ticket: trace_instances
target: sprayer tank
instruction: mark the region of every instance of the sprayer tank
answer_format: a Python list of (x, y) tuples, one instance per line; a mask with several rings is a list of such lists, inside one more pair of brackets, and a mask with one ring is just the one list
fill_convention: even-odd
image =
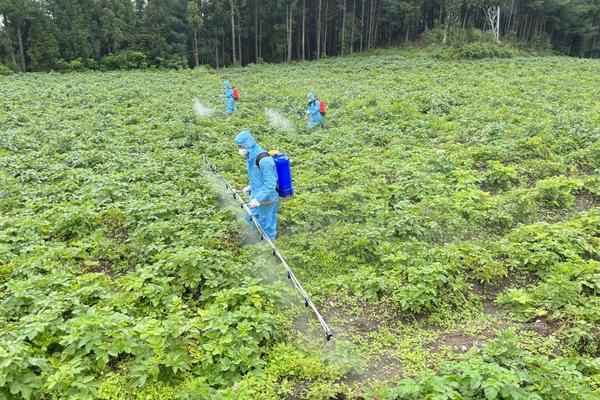
[(289, 157), (282, 153), (278, 153), (272, 156), (275, 163), (278, 179), (278, 184), (279, 192), (281, 197), (286, 197), (294, 195), (293, 185), (291, 171), (291, 165)]

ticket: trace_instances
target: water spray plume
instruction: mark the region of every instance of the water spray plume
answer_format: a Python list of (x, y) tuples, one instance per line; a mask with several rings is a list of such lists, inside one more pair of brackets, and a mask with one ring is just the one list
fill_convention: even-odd
[(276, 111), (272, 109), (265, 108), (265, 114), (268, 120), (270, 125), (274, 128), (280, 130), (290, 133), (294, 132), (294, 126), (291, 121), (286, 118)]
[(201, 104), (199, 100), (195, 97), (193, 100), (193, 106), (195, 114), (200, 117), (206, 117), (211, 115), (214, 111), (214, 109), (208, 106)]

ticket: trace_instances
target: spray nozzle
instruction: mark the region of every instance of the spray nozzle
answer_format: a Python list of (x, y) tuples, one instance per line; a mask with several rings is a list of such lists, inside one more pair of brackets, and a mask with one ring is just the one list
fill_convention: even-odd
[(329, 341), (330, 341), (333, 335), (333, 333), (331, 332), (326, 332), (326, 340)]

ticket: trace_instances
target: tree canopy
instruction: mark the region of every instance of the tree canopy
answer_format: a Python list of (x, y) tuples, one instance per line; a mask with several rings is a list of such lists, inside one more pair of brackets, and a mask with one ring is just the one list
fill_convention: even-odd
[(313, 59), (347, 54), (439, 36), (440, 41), (453, 43), (475, 40), (491, 27), (486, 11), (490, 7), (500, 6), (499, 36), (501, 40), (525, 46), (546, 46), (565, 54), (582, 57), (598, 57), (600, 53), (600, 0), (285, 0), (0, 0), (0, 63), (25, 71), (46, 71), (68, 65), (72, 68), (97, 66), (100, 61), (133, 68), (148, 65), (163, 67), (180, 67), (206, 64), (214, 67), (263, 61), (274, 62)]

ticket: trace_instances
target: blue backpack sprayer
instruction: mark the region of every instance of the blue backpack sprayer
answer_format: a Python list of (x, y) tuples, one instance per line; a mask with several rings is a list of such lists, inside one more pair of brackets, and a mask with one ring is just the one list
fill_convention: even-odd
[(282, 199), (294, 195), (293, 183), (291, 173), (291, 165), (289, 157), (282, 153), (276, 150), (271, 150), (271, 151), (258, 154), (255, 163), (256, 167), (260, 168), (259, 162), (264, 158), (271, 156), (273, 159), (275, 164), (277, 175), (277, 192)]
[[(287, 276), (291, 281), (294, 286), (303, 296), (306, 307), (310, 307), (321, 325), (324, 331), (327, 342), (332, 338), (333, 334), (326, 322), (300, 283), (284, 258), (271, 239), (265, 233), (248, 206), (239, 194), (239, 191), (234, 189), (229, 183), (218, 171), (215, 166), (208, 162), (203, 155), (203, 159), (208, 170), (212, 172), (224, 183), (225, 187), (232, 193), (233, 197), (247, 213), (261, 236), (261, 240), (266, 241), (272, 249), (272, 254), (279, 259), (287, 272)], [(289, 157), (279, 151), (273, 150), (272, 151), (259, 154), (256, 161), (256, 166), (259, 166), (260, 159), (271, 156), (275, 162), (278, 179), (277, 186), (277, 190), (281, 198), (287, 198), (293, 196), (294, 192), (291, 171), (291, 165)]]

